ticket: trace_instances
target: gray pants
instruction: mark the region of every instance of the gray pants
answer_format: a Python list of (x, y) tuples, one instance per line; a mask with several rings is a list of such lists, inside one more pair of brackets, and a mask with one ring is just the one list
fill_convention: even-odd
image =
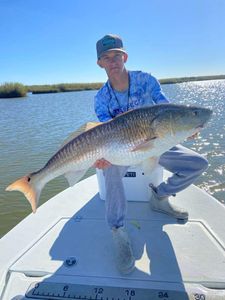
[[(174, 174), (165, 182), (163, 182), (156, 188), (158, 196), (165, 196), (176, 195), (176, 193), (186, 188), (196, 180), (208, 166), (207, 160), (200, 155), (193, 151), (180, 145), (178, 145), (161, 155), (158, 163), (167, 170)], [(112, 166), (104, 170), (106, 193), (106, 218), (110, 228), (115, 227), (120, 227), (124, 225), (124, 221), (126, 213), (127, 200), (126, 202), (122, 179), (126, 173), (128, 166), (118, 166), (112, 165)]]

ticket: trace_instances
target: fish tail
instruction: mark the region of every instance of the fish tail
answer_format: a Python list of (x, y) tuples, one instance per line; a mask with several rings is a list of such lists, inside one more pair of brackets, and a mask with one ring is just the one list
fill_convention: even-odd
[(18, 191), (22, 192), (27, 199), (31, 205), (33, 213), (35, 213), (37, 208), (37, 206), (42, 188), (36, 184), (37, 185), (31, 183), (31, 178), (28, 174), (28, 176), (25, 176), (17, 180), (11, 184), (6, 188), (6, 191)]

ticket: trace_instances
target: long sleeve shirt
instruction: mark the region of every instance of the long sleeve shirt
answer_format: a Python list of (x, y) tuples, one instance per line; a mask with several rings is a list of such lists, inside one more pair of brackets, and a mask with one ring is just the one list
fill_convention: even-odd
[(163, 93), (160, 85), (156, 78), (148, 73), (143, 72), (139, 71), (128, 71), (129, 79), (129, 86), (127, 90), (122, 92), (117, 91), (113, 89), (108, 81), (106, 82), (96, 95), (95, 98), (94, 106), (96, 114), (100, 122), (105, 122), (126, 111), (143, 106), (147, 106), (164, 103), (168, 103), (169, 101)]

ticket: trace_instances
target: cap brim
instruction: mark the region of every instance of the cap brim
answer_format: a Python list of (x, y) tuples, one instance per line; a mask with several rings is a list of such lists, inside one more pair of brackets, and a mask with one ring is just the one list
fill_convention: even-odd
[(128, 53), (123, 49), (119, 48), (111, 48), (113, 49), (109, 49), (101, 53), (101, 55), (97, 58), (100, 59), (102, 55), (108, 52), (114, 51), (118, 51), (126, 54)]

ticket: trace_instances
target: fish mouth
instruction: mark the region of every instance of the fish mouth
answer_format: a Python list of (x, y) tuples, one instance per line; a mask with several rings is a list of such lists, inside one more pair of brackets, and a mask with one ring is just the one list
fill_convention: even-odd
[(204, 125), (203, 123), (199, 125), (194, 128), (194, 133), (192, 134), (197, 134), (198, 133), (203, 129), (205, 124)]
[(196, 130), (200, 130), (205, 127), (203, 126), (206, 124), (203, 123), (195, 127)]

